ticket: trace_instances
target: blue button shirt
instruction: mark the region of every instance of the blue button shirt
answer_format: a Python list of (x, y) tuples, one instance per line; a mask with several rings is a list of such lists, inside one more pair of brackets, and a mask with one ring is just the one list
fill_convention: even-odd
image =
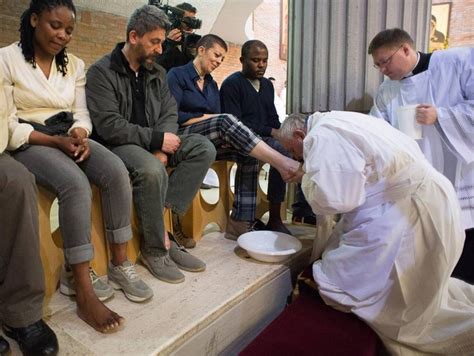
[(167, 77), (169, 88), (177, 103), (178, 109), (178, 122), (181, 126), (187, 121), (192, 118), (200, 117), (205, 114), (216, 114), (221, 113), (219, 90), (217, 84), (213, 79), (211, 75), (207, 74), (204, 78), (204, 86), (202, 92), (197, 83), (199, 76), (192, 62), (182, 66), (173, 68), (168, 72)]

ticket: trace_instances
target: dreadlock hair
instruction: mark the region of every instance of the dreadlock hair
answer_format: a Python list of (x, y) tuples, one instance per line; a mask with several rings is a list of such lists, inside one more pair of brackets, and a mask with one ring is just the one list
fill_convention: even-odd
[[(40, 15), (43, 11), (47, 10), (49, 11), (60, 6), (64, 6), (71, 10), (76, 16), (76, 10), (72, 0), (31, 0), (29, 8), (21, 14), (19, 33), (20, 31), (20, 39), (19, 46), (21, 47), (25, 60), (31, 64), (36, 69), (35, 55), (33, 41), (34, 33), (35, 29), (31, 26), (30, 19), (33, 13)], [(63, 48), (55, 57), (57, 69), (65, 76), (67, 71), (68, 58), (66, 48)]]

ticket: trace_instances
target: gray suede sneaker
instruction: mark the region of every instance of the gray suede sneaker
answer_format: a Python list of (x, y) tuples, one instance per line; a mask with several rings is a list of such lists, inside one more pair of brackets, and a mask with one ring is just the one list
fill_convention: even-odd
[(184, 281), (185, 277), (179, 270), (176, 265), (171, 258), (169, 254), (162, 256), (148, 256), (141, 253), (140, 255), (140, 259), (145, 266), (147, 267), (154, 277), (169, 283), (180, 283)]
[(172, 237), (170, 236), (171, 247), (170, 246), (169, 254), (171, 258), (176, 264), (180, 268), (186, 271), (193, 272), (203, 272), (206, 268), (206, 264), (202, 261), (188, 252), (186, 250), (184, 247), (180, 246), (174, 241), (171, 239)]
[[(89, 274), (92, 284), (92, 286), (96, 295), (100, 301), (104, 301), (112, 297), (115, 291), (105, 282), (101, 279), (91, 267), (89, 267)], [(60, 279), (60, 292), (67, 296), (76, 296), (76, 288), (72, 270), (63, 265), (62, 267)]]
[(122, 290), (128, 299), (134, 302), (143, 302), (149, 299), (153, 296), (153, 292), (145, 282), (139, 278), (135, 270), (135, 266), (128, 260), (117, 266), (115, 266), (109, 261), (108, 270), (108, 283), (116, 290)]

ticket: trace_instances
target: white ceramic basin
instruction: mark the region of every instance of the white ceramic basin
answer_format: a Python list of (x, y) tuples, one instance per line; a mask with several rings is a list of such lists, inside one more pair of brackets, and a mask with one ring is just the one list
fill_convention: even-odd
[(238, 238), (237, 242), (240, 247), (246, 250), (251, 257), (257, 260), (265, 262), (280, 262), (286, 259), (291, 255), (297, 252), (301, 249), (302, 245), (300, 241), (294, 237), (285, 233), (270, 231), (254, 231), (243, 234)]

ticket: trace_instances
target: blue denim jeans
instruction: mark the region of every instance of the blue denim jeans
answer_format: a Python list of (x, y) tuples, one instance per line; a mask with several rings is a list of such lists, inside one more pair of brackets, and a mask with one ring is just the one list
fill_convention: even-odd
[(57, 195), (59, 206), (59, 221), (64, 247), (65, 258), (68, 264), (76, 264), (89, 261), (93, 258), (93, 248), (90, 237), (91, 233), (91, 201), (92, 195), (90, 181), (97, 186), (101, 192), (102, 209), (107, 238), (110, 243), (123, 243), (131, 239), (132, 235), (130, 222), (132, 201), (130, 183), (127, 171), (122, 161), (110, 151), (95, 141), (88, 140), (91, 153), (87, 160), (77, 163), (59, 149), (45, 146), (33, 145), (22, 151), (14, 151), (13, 157), (25, 165), (34, 175), (38, 184), (44, 187)]
[(164, 242), (164, 235), (165, 229), (163, 216), (164, 208), (169, 207), (174, 213), (184, 214), (189, 207), (203, 180), (208, 169), (214, 160), (216, 152), (212, 143), (203, 136), (196, 134), (180, 135), (181, 145), (174, 155), (168, 155), (168, 167), (175, 168), (169, 177), (166, 168), (152, 153), (137, 145), (122, 145), (110, 149), (122, 159), (130, 174), (133, 188), (133, 200), (136, 210), (140, 232), (143, 236), (140, 249), (144, 255), (153, 256), (162, 256), (168, 254)]

